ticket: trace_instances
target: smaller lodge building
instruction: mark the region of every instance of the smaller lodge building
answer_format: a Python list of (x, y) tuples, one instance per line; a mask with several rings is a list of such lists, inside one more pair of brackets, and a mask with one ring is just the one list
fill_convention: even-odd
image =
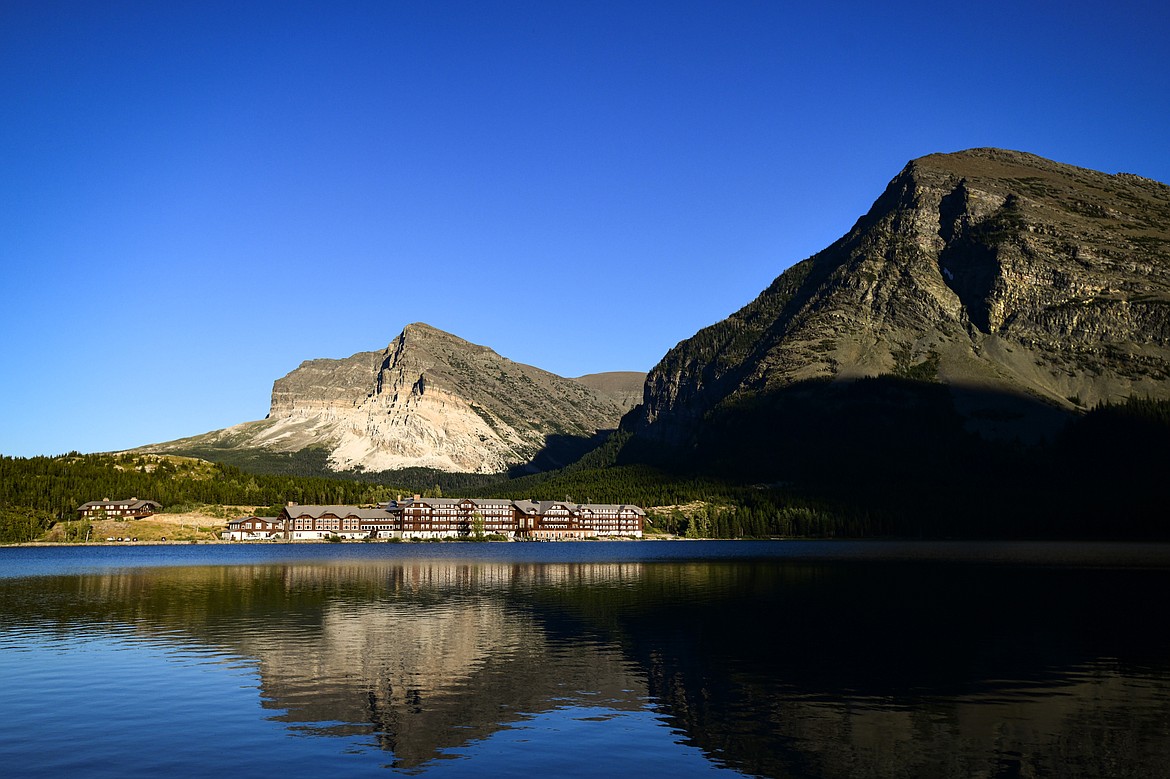
[(80, 519), (113, 518), (126, 518), (139, 519), (151, 516), (162, 508), (161, 504), (148, 500), (141, 500), (136, 497), (122, 500), (111, 500), (107, 498), (100, 501), (91, 501), (80, 506), (77, 510)]
[(283, 524), (273, 517), (263, 517), (251, 516), (233, 520), (228, 522), (227, 529), (221, 534), (225, 540), (278, 540), (284, 538)]
[(247, 517), (231, 521), (222, 535), (225, 540), (321, 540), (336, 536), (346, 539), (451, 539), (496, 535), (521, 540), (555, 540), (616, 537), (642, 537), (645, 510), (630, 504), (577, 504), (565, 501), (450, 498), (426, 498), (416, 495), (411, 498), (392, 501), (374, 508), (334, 505), (303, 505), (288, 503), (277, 517)]

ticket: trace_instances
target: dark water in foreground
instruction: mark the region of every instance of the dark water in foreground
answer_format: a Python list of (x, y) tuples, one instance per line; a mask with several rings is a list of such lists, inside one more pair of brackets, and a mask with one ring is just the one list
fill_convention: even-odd
[(773, 777), (1153, 777), (1170, 775), (1170, 547), (1102, 544), (647, 543), (371, 545), (0, 549), (0, 772), (7, 776), (388, 776), (686, 776), (732, 773)]

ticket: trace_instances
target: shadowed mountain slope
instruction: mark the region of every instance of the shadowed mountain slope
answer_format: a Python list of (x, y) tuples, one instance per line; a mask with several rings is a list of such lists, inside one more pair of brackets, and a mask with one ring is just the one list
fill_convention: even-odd
[(943, 385), (964, 428), (995, 438), (1038, 440), (1052, 435), (1071, 414), (1101, 402), (1132, 396), (1170, 399), (1170, 186), (1129, 174), (1109, 175), (1010, 150), (977, 149), (927, 156), (908, 163), (850, 232), (820, 253), (791, 267), (745, 308), (676, 345), (648, 375), (642, 405), (624, 422), (643, 442), (688, 447), (720, 436), (719, 418), (733, 408), (742, 427), (753, 427), (752, 413), (739, 413), (784, 392), (884, 374)]

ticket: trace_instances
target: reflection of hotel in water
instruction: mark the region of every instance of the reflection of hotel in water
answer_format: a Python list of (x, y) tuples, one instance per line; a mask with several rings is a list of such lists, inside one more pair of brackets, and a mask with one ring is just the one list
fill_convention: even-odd
[(316, 629), (269, 632), (257, 642), (246, 638), (242, 651), (259, 659), (262, 696), (294, 730), (337, 735), (369, 734), (395, 755), (395, 767), (417, 766), (435, 758), (445, 750), (488, 736), (511, 723), (571, 702), (627, 711), (641, 710), (649, 693), (644, 672), (615, 646), (600, 645), (550, 628), (540, 611), (511, 600), (506, 594), (584, 582), (620, 584), (643, 576), (641, 563), (552, 565), (416, 562), (389, 565), (292, 565), (281, 570), (287, 593), (330, 592)]
[(489, 591), (540, 586), (581, 585), (622, 585), (643, 581), (646, 575), (645, 564), (640, 562), (584, 563), (561, 563), (555, 564), (531, 562), (502, 563), (482, 562), (448, 563), (431, 560), (416, 560), (381, 566), (364, 561), (360, 563), (317, 565), (306, 564), (281, 566), (282, 575), (286, 588), (314, 588), (329, 589), (334, 582), (342, 581), (367, 585), (388, 596), (404, 592), (419, 593), (427, 592), (446, 595), (483, 589)]
[[(550, 713), (593, 707), (597, 717), (651, 709), (673, 733), (717, 762), (759, 776), (1162, 776), (1170, 759), (1165, 727), (1170, 712), (1170, 679), (1163, 661), (1170, 631), (1118, 620), (1113, 631), (1086, 632), (1071, 618), (1099, 619), (1136, 590), (1131, 578), (1116, 579), (1096, 596), (1075, 583), (1064, 603), (1048, 588), (1018, 588), (1034, 571), (999, 578), (980, 568), (997, 598), (976, 587), (957, 590), (954, 583), (975, 582), (975, 573), (937, 574), (944, 598), (922, 598), (918, 571), (892, 576), (874, 588), (870, 566), (732, 565), (711, 562), (523, 563), (425, 559), (362, 562), (137, 569), (72, 576), (0, 578), (0, 621), (12, 634), (96, 629), (102, 636), (142, 637), (152, 646), (175, 645), (178, 658), (217, 658), (231, 668), (253, 668), (263, 708), (293, 734), (353, 736), (392, 753), (389, 767), (419, 774), (434, 760)], [(1005, 644), (1004, 631), (1023, 625), (1038, 639), (1017, 651)], [(877, 615), (897, 625), (884, 631), (873, 611), (888, 600), (898, 605)], [(958, 610), (931, 620), (937, 601)]]
[(376, 508), (335, 505), (300, 505), (290, 502), (277, 517), (247, 517), (230, 522), (223, 537), (233, 540), (318, 540), (333, 536), (354, 539), (427, 539), (468, 537), (475, 535), (495, 535), (528, 540), (557, 540), (595, 538), (642, 537), (645, 512), (640, 507), (628, 504), (575, 503), (560, 501), (448, 498), (426, 498), (416, 495), (410, 499), (391, 501)]

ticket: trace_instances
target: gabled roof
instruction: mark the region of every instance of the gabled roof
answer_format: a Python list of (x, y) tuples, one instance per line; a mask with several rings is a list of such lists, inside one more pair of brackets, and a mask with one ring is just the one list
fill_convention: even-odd
[(258, 520), (269, 523), (276, 523), (280, 520), (276, 517), (262, 517), (252, 515), (228, 521), (228, 527), (237, 526), (249, 521)]
[(398, 501), (391, 501), (385, 504), (390, 511), (392, 507), (399, 509), (416, 505), (424, 505), (434, 507), (455, 507), (470, 503), (473, 507), (480, 506), (510, 506), (515, 502), (507, 499), (483, 498), (432, 498), (422, 497), (417, 499), (409, 498)]
[(155, 501), (133, 498), (131, 499), (92, 501), (83, 504), (77, 510), (83, 510), (89, 508), (106, 508), (114, 506), (126, 506), (130, 509), (136, 509), (145, 508), (149, 506), (156, 508), (161, 508), (161, 504)]
[(398, 508), (407, 507), (413, 505), (425, 505), (433, 507), (438, 506), (456, 506), (468, 499), (456, 498), (442, 498), (422, 497), (420, 498), (407, 498), (400, 501), (395, 501)]
[(639, 506), (632, 504), (611, 504), (595, 503), (577, 504), (570, 501), (556, 500), (532, 500), (528, 499), (516, 500), (489, 498), (485, 499), (475, 498), (407, 498), (402, 500), (386, 502), (381, 509), (389, 513), (401, 511), (412, 506), (445, 507), (453, 507), (468, 504), (475, 506), (513, 506), (522, 513), (544, 515), (555, 506), (562, 506), (574, 514), (584, 511), (632, 511), (639, 516), (645, 516), (645, 511)]
[(641, 507), (631, 504), (607, 504), (589, 503), (580, 505), (581, 510), (599, 511), (603, 510), (612, 511), (631, 510), (640, 515), (646, 514)]
[(326, 515), (332, 515), (340, 518), (355, 517), (359, 519), (381, 519), (386, 518), (390, 515), (385, 509), (377, 508), (363, 508), (354, 506), (338, 505), (303, 505), (295, 504), (290, 506), (286, 506), (284, 510), (292, 518), (308, 516), (314, 519), (318, 519)]
[(567, 501), (539, 501), (537, 504), (539, 508), (539, 513), (544, 514), (555, 506), (560, 506), (574, 513), (578, 509), (577, 505)]

